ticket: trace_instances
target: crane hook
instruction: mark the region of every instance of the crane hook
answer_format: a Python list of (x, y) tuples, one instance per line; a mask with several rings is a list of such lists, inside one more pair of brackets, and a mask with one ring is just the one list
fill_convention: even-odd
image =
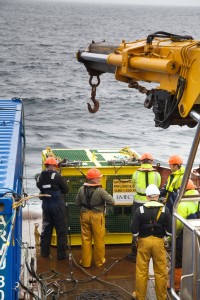
[(97, 77), (97, 82), (96, 84), (92, 83), (93, 75), (90, 75), (89, 83), (92, 88), (91, 95), (91, 99), (94, 104), (93, 109), (90, 103), (87, 103), (88, 109), (89, 112), (92, 113), (96, 113), (99, 109), (99, 101), (95, 99), (96, 95), (96, 89), (99, 84), (100, 84), (100, 79), (98, 74)]
[(94, 104), (93, 109), (90, 103), (87, 103), (88, 109), (89, 112), (92, 113), (96, 113), (99, 109), (99, 101), (95, 99), (93, 100), (92, 98), (92, 100)]

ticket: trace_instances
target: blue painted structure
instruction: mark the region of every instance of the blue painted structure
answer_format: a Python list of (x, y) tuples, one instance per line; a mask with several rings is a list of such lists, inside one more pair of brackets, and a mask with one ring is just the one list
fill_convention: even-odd
[(17, 201), (23, 192), (23, 167), (25, 142), (24, 135), (23, 112), (23, 102), (19, 99), (13, 99), (11, 100), (0, 100), (0, 300), (4, 300), (18, 299), (20, 274), (21, 252), (22, 230), (22, 211), (21, 207), (14, 210), (12, 208), (13, 201)]

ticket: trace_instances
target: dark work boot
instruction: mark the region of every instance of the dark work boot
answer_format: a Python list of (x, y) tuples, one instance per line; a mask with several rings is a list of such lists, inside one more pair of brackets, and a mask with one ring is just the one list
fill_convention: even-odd
[(135, 263), (136, 261), (137, 252), (137, 248), (136, 247), (132, 247), (132, 252), (131, 253), (127, 255), (127, 259)]

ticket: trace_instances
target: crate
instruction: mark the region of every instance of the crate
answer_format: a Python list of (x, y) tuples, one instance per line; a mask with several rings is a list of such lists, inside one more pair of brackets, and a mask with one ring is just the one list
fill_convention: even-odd
[[(131, 243), (132, 237), (130, 230), (130, 224), (132, 216), (131, 208), (132, 206), (134, 189), (131, 182), (132, 174), (137, 170), (139, 165), (137, 161), (138, 160), (130, 162), (129, 155), (120, 153), (120, 149), (50, 149), (42, 151), (43, 168), (44, 166), (44, 162), (48, 155), (52, 155), (61, 160), (65, 159), (67, 163), (60, 169), (60, 171), (69, 188), (69, 192), (66, 198), (68, 205), (68, 211), (70, 230), (69, 232), (72, 245), (80, 245), (81, 243), (80, 233), (79, 208), (75, 205), (75, 201), (78, 190), (86, 180), (85, 176), (88, 170), (93, 167), (99, 169), (102, 174), (101, 183), (103, 188), (114, 197), (116, 202), (115, 206), (110, 206), (106, 207), (106, 235), (105, 240), (107, 244)], [(52, 245), (56, 246), (57, 242), (55, 229), (54, 231), (52, 239)]]

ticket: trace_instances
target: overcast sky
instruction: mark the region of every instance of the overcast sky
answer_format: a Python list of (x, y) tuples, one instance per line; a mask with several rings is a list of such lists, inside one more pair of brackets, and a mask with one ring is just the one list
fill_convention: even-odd
[(153, 5), (164, 5), (171, 6), (169, 5), (186, 6), (200, 6), (200, 0), (150, 0), (152, 1), (148, 0), (56, 0), (59, 1), (64, 1), (88, 3), (101, 3), (120, 4), (128, 4)]

